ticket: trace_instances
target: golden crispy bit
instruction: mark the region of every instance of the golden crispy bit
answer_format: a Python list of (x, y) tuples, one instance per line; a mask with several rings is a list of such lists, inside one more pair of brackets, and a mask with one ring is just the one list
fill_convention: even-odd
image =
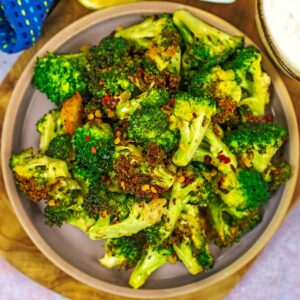
[(83, 112), (83, 101), (81, 96), (77, 91), (75, 95), (74, 95), (70, 98), (64, 101), (62, 106), (61, 113), (61, 118), (64, 125), (65, 129), (68, 134), (73, 134), (76, 128), (81, 125), (82, 116)]

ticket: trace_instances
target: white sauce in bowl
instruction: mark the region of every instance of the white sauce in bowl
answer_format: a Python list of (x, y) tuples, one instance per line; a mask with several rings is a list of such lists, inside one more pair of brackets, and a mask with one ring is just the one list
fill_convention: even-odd
[(263, 0), (263, 10), (266, 22), (273, 41), (276, 47), (287, 63), (295, 69), (300, 72), (300, 0)]

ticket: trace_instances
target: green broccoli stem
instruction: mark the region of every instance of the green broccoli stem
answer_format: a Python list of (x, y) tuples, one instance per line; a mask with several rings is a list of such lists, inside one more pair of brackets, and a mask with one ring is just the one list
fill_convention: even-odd
[(103, 225), (103, 222), (97, 223), (90, 228), (88, 232), (89, 236), (92, 240), (97, 240), (105, 238), (117, 238), (123, 236), (129, 236), (135, 234), (140, 231), (158, 222), (163, 214), (165, 210), (164, 205), (165, 207), (166, 199), (155, 199), (148, 203), (135, 204), (132, 208), (128, 217), (120, 222), (113, 224), (107, 224)]
[(143, 285), (151, 274), (162, 266), (168, 262), (168, 256), (172, 254), (169, 249), (162, 249), (160, 245), (156, 247), (150, 247), (145, 250), (141, 259), (140, 259), (130, 275), (129, 283), (133, 288), (137, 289)]
[(208, 121), (205, 125), (205, 111), (203, 111), (195, 118), (190, 122), (186, 121), (182, 121), (179, 129), (180, 131), (180, 142), (178, 150), (175, 153), (172, 159), (175, 165), (180, 166), (186, 166), (192, 159), (197, 149), (204, 137), (208, 124)]
[(208, 142), (210, 146), (209, 147), (209, 151), (201, 148), (201, 144), (197, 150), (193, 159), (194, 161), (205, 162), (205, 157), (208, 156), (212, 160), (212, 164), (216, 166), (223, 174), (227, 174), (231, 172), (237, 168), (237, 161), (236, 157), (214, 132), (210, 125), (208, 127), (205, 134), (204, 140)]
[(166, 222), (165, 226), (166, 230), (166, 239), (172, 233), (175, 227), (177, 221), (182, 211), (185, 207), (189, 201), (191, 199), (188, 197), (189, 193), (190, 193), (198, 189), (199, 184), (200, 184), (204, 183), (197, 178), (196, 180), (195, 180), (187, 186), (183, 188), (183, 184), (177, 181), (174, 183), (170, 199), (169, 205), (166, 216)]
[(188, 270), (192, 275), (195, 275), (203, 271), (203, 268), (199, 262), (197, 257), (194, 256), (191, 246), (191, 242), (189, 239), (185, 239), (185, 240), (177, 244), (178, 243), (173, 243), (173, 247), (178, 257), (183, 263)]

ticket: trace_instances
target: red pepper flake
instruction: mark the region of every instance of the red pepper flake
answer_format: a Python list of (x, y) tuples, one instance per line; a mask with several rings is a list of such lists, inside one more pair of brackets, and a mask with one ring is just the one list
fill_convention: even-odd
[(222, 185), (225, 181), (225, 177), (223, 176), (221, 176), (218, 183), (219, 187), (222, 186)]
[(144, 69), (140, 68), (137, 73), (137, 77), (139, 78), (142, 77), (143, 71), (143, 70)]
[(231, 164), (230, 163), (230, 167), (234, 173), (235, 171), (236, 173), (236, 168)]
[(98, 143), (99, 147), (102, 147), (103, 146), (101, 142), (99, 141)]
[(114, 98), (113, 97), (109, 95), (105, 95), (102, 99), (101, 101), (102, 105), (104, 105), (108, 102), (112, 101)]
[(211, 158), (209, 155), (205, 155), (204, 158), (204, 162), (207, 164), (211, 164), (212, 159)]
[(231, 159), (230, 161), (230, 158), (222, 154), (220, 154), (216, 157), (218, 158), (220, 162), (222, 162), (226, 164), (230, 163)]
[(187, 178), (185, 178), (184, 185), (185, 186), (189, 185), (193, 180), (193, 178), (189, 177)]
[(92, 146), (91, 148), (91, 152), (92, 154), (96, 154), (97, 150), (96, 147)]
[(87, 142), (89, 142), (91, 138), (91, 137), (87, 135), (85, 138)]
[(171, 98), (170, 101), (170, 107), (173, 108), (174, 108), (175, 102), (176, 101), (175, 98)]

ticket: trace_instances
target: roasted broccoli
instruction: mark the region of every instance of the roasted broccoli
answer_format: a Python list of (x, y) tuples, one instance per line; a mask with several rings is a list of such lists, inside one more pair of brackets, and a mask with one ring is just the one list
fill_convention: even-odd
[(81, 188), (75, 180), (67, 178), (63, 178), (65, 179), (61, 179), (51, 186), (51, 189), (47, 195), (46, 207), (44, 211), (45, 219), (45, 223), (50, 226), (60, 226), (64, 223), (72, 224), (80, 229), (85, 232), (95, 223), (95, 219), (88, 216), (82, 207), (82, 203), (83, 199), (81, 192)]
[(89, 168), (91, 170), (96, 174), (101, 174), (107, 172), (110, 168), (112, 163), (112, 159), (114, 148), (114, 144), (112, 131), (109, 125), (105, 123), (100, 123), (96, 125), (90, 124), (86, 124), (83, 126), (76, 129), (72, 138), (72, 144), (76, 157), (76, 161), (83, 167)]
[(127, 130), (128, 138), (132, 140), (136, 143), (140, 145), (148, 146), (154, 143), (160, 148), (168, 153), (177, 148), (178, 146), (178, 133), (176, 127), (174, 130), (170, 130), (168, 124), (166, 116), (164, 112), (160, 108), (156, 107), (147, 107), (140, 109), (136, 110), (127, 121), (128, 125)]
[(143, 243), (139, 240), (137, 236), (133, 235), (128, 237), (126, 236), (118, 238), (107, 239), (105, 243), (105, 254), (99, 261), (103, 266), (110, 268), (116, 267), (120, 269), (126, 269), (134, 267), (138, 261), (141, 257), (142, 253)]
[(76, 167), (72, 168), (72, 174), (74, 178), (79, 184), (81, 187), (82, 192), (84, 195), (88, 193), (90, 185), (95, 182), (99, 182), (100, 180), (100, 176), (97, 174), (93, 173), (90, 169), (78, 166), (74, 166)]
[(142, 286), (146, 281), (151, 274), (159, 268), (168, 262), (172, 263), (176, 263), (176, 258), (174, 255), (174, 251), (171, 245), (165, 244), (167, 245), (150, 246), (143, 250), (141, 259), (137, 263), (132, 272), (130, 276), (129, 283), (132, 287), (136, 289)]
[(134, 234), (142, 230), (147, 227), (151, 226), (160, 221), (162, 216), (165, 212), (166, 199), (154, 199), (147, 203), (143, 202), (136, 203), (132, 206), (128, 215), (126, 218), (117, 223), (112, 223), (109, 213), (106, 218), (101, 218), (91, 227), (89, 231), (89, 235), (92, 240), (107, 238), (115, 238), (123, 236), (129, 236)]
[(44, 57), (38, 58), (35, 64), (33, 82), (41, 92), (45, 93), (54, 104), (59, 105), (66, 99), (70, 98), (76, 91), (82, 94), (87, 94), (86, 59), (86, 54), (82, 52), (83, 53), (58, 55), (49, 53)]
[(197, 168), (193, 166), (189, 166), (188, 168), (177, 173), (177, 179), (174, 183), (172, 189), (170, 197), (169, 206), (166, 215), (166, 222), (165, 226), (168, 236), (174, 229), (176, 223), (182, 211), (188, 203), (195, 203), (199, 206), (205, 207), (210, 200), (211, 197), (213, 197), (211, 188), (206, 180), (201, 176), (200, 172)]
[(265, 112), (265, 107), (269, 102), (269, 87), (271, 82), (270, 78), (266, 73), (262, 71), (261, 64), (261, 54), (254, 46), (249, 46), (249, 47), (241, 49), (232, 60), (225, 63), (224, 66), (226, 70), (231, 70), (235, 73), (235, 77), (238, 84), (242, 89), (243, 93), (241, 101), (238, 104), (239, 106), (246, 105), (251, 111), (255, 116), (263, 116)]
[(179, 219), (178, 219), (174, 233), (174, 237), (172, 245), (178, 258), (182, 261), (188, 270), (191, 274), (195, 275), (205, 270), (208, 270), (212, 268), (214, 261), (213, 257), (208, 247), (208, 241), (205, 232), (205, 224), (206, 220), (200, 216), (199, 211), (197, 206), (189, 205), (188, 203), (185, 207)]
[(66, 162), (64, 161), (52, 158), (39, 154), (34, 153), (32, 148), (29, 148), (17, 154), (13, 154), (10, 160), (10, 168), (12, 169), (15, 181), (23, 192), (31, 199), (34, 201), (38, 201), (46, 198), (48, 192), (51, 188), (51, 185), (55, 183), (59, 178), (64, 177), (70, 177), (70, 176)]
[(261, 175), (258, 171), (249, 169), (239, 169), (235, 172), (233, 172), (224, 176), (222, 175), (219, 182), (219, 194), (222, 200), (226, 203), (228, 207), (233, 207), (240, 211), (246, 210), (250, 210), (254, 208), (259, 207), (269, 199), (270, 195), (268, 191), (267, 186)]
[(243, 46), (243, 37), (234, 36), (219, 30), (206, 23), (184, 10), (178, 10), (173, 15), (173, 20), (180, 32), (182, 37), (185, 42), (185, 50), (182, 59), (182, 65), (184, 70), (197, 69), (205, 69), (219, 64), (223, 62), (239, 48)]
[(207, 211), (208, 219), (210, 223), (210, 236), (215, 242), (219, 247), (227, 247), (231, 246), (235, 242), (237, 242), (242, 235), (251, 230), (259, 223), (261, 219), (260, 209), (256, 208), (245, 214), (237, 211), (233, 208), (228, 208), (226, 204), (216, 199), (215, 199), (209, 203)]
[(67, 134), (63, 134), (55, 137), (50, 141), (48, 148), (45, 153), (47, 156), (58, 159), (68, 161), (72, 156), (72, 150), (71, 139), (69, 135)]
[(283, 161), (284, 162), (277, 163), (279, 164), (269, 166), (265, 171), (263, 175), (264, 180), (266, 181), (268, 188), (268, 190), (272, 192), (277, 190), (281, 185), (285, 183), (290, 179), (291, 175), (291, 167), (288, 163)]
[(179, 74), (180, 72), (181, 57), (180, 36), (172, 21), (172, 17), (167, 14), (161, 14), (163, 15), (146, 17), (142, 22), (132, 26), (120, 30), (115, 33), (115, 37), (121, 37), (127, 40), (131, 44), (133, 45), (136, 51), (146, 50), (145, 56), (149, 57), (150, 59), (154, 61), (159, 71), (166, 69), (173, 73)]
[(141, 94), (136, 98), (129, 100), (126, 99), (122, 101), (122, 100), (117, 104), (116, 109), (116, 113), (119, 119), (122, 119), (127, 118), (131, 115), (137, 110), (143, 108), (157, 108), (162, 106), (168, 103), (168, 96), (167, 92), (165, 88), (155, 88)]
[(130, 48), (127, 42), (123, 38), (107, 37), (102, 39), (99, 45), (92, 46), (89, 50), (87, 56), (88, 65), (87, 69), (92, 68), (95, 66), (102, 69), (113, 66), (118, 66), (122, 64), (124, 60), (124, 58), (129, 57), (130, 53)]
[(40, 134), (40, 143), (39, 147), (41, 152), (45, 152), (47, 150), (50, 143), (52, 139), (59, 135), (64, 134), (65, 132), (64, 126), (61, 117), (61, 113), (58, 109), (55, 109), (51, 110), (42, 116), (38, 121), (36, 125), (37, 130)]
[(240, 156), (241, 161), (245, 166), (249, 167), (253, 166), (257, 171), (262, 172), (267, 168), (275, 154), (287, 138), (287, 131), (280, 125), (272, 123), (262, 123), (251, 122), (242, 124), (235, 130), (225, 132), (224, 141), (234, 153)]
[(197, 150), (193, 158), (194, 161), (203, 162), (210, 164), (218, 168), (218, 170), (225, 174), (234, 171), (237, 167), (237, 160), (235, 155), (228, 149), (227, 145), (222, 142), (221, 138), (216, 135), (214, 131), (212, 126), (208, 126), (205, 134), (204, 141)]
[(180, 134), (179, 149), (174, 153), (173, 160), (174, 164), (178, 166), (186, 166), (192, 159), (205, 134), (208, 125), (209, 125), (212, 115), (216, 112), (216, 108), (214, 100), (207, 96), (197, 97), (185, 92), (178, 92), (173, 96), (174, 102), (174, 109), (169, 119), (171, 123), (172, 128), (179, 128)]

